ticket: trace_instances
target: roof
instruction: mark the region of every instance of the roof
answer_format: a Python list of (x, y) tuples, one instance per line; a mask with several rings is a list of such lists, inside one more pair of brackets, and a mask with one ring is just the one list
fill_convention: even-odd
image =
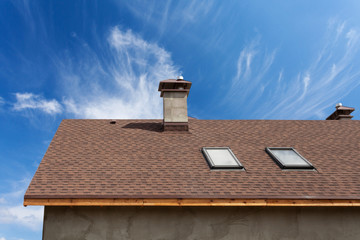
[[(189, 132), (161, 132), (162, 120), (117, 120), (115, 125), (108, 120), (63, 120), (60, 125), (25, 195), (25, 199), (86, 198), (96, 199), (117, 198), (135, 199), (139, 198), (226, 199), (360, 199), (360, 121), (278, 120), (205, 120), (189, 119)], [(317, 171), (285, 171), (279, 168), (265, 151), (265, 147), (293, 147), (303, 156), (312, 163)], [(201, 152), (201, 147), (230, 147), (247, 171), (211, 170)]]

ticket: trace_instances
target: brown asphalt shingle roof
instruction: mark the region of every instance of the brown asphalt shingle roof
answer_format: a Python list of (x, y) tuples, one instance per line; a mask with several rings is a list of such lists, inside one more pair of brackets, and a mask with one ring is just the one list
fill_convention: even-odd
[[(108, 120), (63, 120), (48, 149), (26, 193), (24, 198), (272, 198), (315, 199), (360, 199), (360, 121), (353, 120), (349, 121), (257, 120), (203, 120), (189, 119), (189, 133), (180, 133), (160, 132), (162, 120), (117, 120), (116, 124), (110, 124)], [(313, 164), (317, 171), (285, 171), (280, 169), (265, 151), (265, 147), (293, 147), (303, 156)], [(201, 147), (230, 147), (234, 153), (244, 166), (247, 171), (229, 170), (211, 170), (200, 151)]]

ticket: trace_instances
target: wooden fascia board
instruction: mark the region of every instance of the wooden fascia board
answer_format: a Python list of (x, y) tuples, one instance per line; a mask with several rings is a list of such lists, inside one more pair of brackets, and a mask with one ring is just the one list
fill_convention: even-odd
[(68, 198), (64, 199), (24, 199), (24, 206), (32, 205), (45, 206), (336, 206), (334, 207), (343, 206), (360, 206), (360, 200), (318, 199), (123, 199), (115, 198), (93, 199), (72, 199)]

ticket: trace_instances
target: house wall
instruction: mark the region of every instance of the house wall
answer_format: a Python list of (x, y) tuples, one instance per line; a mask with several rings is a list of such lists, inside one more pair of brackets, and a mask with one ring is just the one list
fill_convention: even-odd
[(109, 240), (116, 239), (159, 239), (177, 239), (181, 240), (188, 239), (297, 239), (360, 239), (360, 208), (352, 207), (255, 207), (45, 207), (43, 240), (67, 240), (82, 239), (86, 240), (105, 239)]

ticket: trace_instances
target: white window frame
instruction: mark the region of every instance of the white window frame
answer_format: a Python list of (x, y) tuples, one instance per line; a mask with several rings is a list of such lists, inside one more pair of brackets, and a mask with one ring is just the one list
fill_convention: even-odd
[[(314, 170), (315, 168), (312, 164), (299, 153), (292, 147), (266, 147), (266, 151), (273, 159), (279, 166), (280, 168), (285, 169), (308, 170)], [(292, 151), (306, 163), (309, 164), (306, 166), (292, 165), (286, 164), (271, 151), (274, 150), (287, 150)]]
[[(245, 170), (244, 166), (241, 163), (234, 154), (229, 147), (203, 147), (201, 150), (205, 157), (211, 169), (236, 169)], [(216, 165), (212, 159), (207, 151), (208, 150), (228, 150), (228, 151), (231, 155), (238, 166), (230, 165)]]

